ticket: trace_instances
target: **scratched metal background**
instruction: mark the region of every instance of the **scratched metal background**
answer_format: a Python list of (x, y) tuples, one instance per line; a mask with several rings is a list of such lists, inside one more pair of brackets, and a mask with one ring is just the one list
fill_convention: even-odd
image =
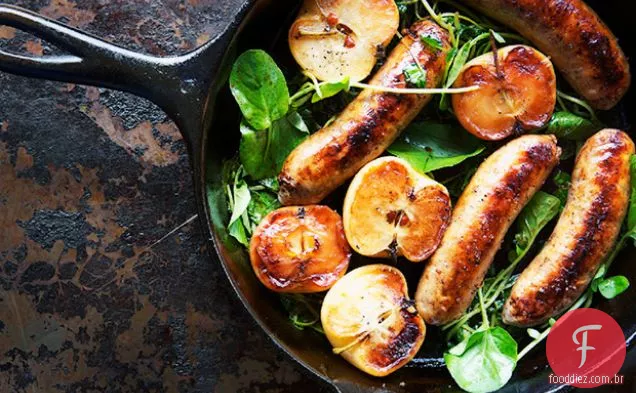
[[(31, 80), (0, 73), (0, 392), (244, 392), (321, 391), (318, 383), (305, 377), (296, 365), (279, 353), (252, 321), (235, 298), (221, 270), (203, 249), (205, 235), (199, 230), (185, 146), (174, 124), (150, 103), (127, 94), (81, 86)], [(9, 1), (101, 36), (130, 49), (161, 55), (182, 53), (209, 39), (222, 29), (241, 0), (25, 0)], [(38, 40), (0, 26), (0, 44), (38, 56), (56, 51)]]

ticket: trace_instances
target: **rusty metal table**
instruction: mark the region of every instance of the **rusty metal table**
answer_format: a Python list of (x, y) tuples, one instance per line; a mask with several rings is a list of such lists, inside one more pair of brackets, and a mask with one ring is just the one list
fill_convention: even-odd
[[(185, 147), (173, 123), (151, 103), (127, 94), (83, 86), (40, 81), (0, 74), (0, 337), (0, 392), (244, 392), (321, 391), (320, 385), (306, 377), (299, 367), (280, 353), (236, 301), (222, 270), (203, 248), (204, 236), (199, 227)], [(241, 0), (25, 0), (9, 1), (78, 27), (133, 50), (162, 55), (182, 53), (209, 39), (222, 29)], [(54, 50), (33, 38), (0, 26), (1, 43), (38, 56)]]

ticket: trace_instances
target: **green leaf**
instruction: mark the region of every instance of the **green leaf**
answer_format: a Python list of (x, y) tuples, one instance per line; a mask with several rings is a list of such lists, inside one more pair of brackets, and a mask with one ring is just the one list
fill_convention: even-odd
[(448, 66), (449, 69), (458, 51), (458, 48), (454, 47), (448, 51), (448, 52), (446, 56), (446, 62)]
[(274, 122), (270, 129), (261, 131), (256, 131), (243, 122), (241, 125), (242, 138), (240, 143), (239, 152), (241, 161), (247, 173), (253, 178), (257, 180), (269, 177), (277, 176), (286, 158), (297, 145), (301, 143), (307, 135), (295, 128), (287, 117)]
[(266, 178), (259, 180), (259, 184), (266, 188), (272, 192), (277, 193), (279, 189), (279, 186), (277, 177), (268, 177), (270, 178)]
[(535, 329), (531, 328), (528, 328), (527, 331), (528, 335), (533, 339), (537, 339), (539, 338), (541, 333)]
[(229, 225), (228, 230), (229, 230), (229, 234), (245, 247), (249, 247), (249, 241), (248, 237), (247, 232), (241, 220), (236, 220), (233, 224)]
[(567, 201), (568, 194), (571, 181), (571, 176), (567, 173), (560, 170), (553, 176), (553, 181), (556, 186), (555, 195), (561, 202), (562, 207), (564, 207)]
[(321, 93), (316, 92), (312, 95), (311, 102), (315, 103), (324, 99), (332, 97), (341, 92), (350, 88), (350, 80), (348, 76), (343, 79), (343, 80), (336, 82), (321, 83), (319, 86), (319, 92)]
[(420, 67), (416, 64), (412, 64), (404, 68), (403, 72), (405, 80), (410, 87), (422, 88), (426, 88), (426, 84), (427, 78), (426, 71)]
[(573, 158), (577, 154), (577, 150), (578, 146), (576, 141), (562, 139), (558, 142), (561, 149), (560, 161), (567, 161)]
[(479, 140), (456, 125), (428, 122), (412, 123), (389, 148), (388, 152), (407, 161), (423, 174), (442, 168), (455, 166), (468, 158), (479, 154), (486, 148)]
[[(406, 14), (408, 11), (408, 6), (410, 3), (399, 2), (399, 0), (396, 4), (400, 15)], [(401, 17), (400, 19), (402, 19)]]
[(242, 136), (240, 143), (239, 150), (240, 160), (247, 173), (255, 179), (259, 179), (276, 175), (276, 169), (268, 156), (268, 142), (270, 130), (257, 131), (250, 127), (247, 123), (241, 122), (240, 128)]
[(462, 68), (464, 66), (468, 59), (472, 48), (480, 42), (480, 41), (489, 37), (489, 33), (482, 33), (477, 36), (464, 44), (462, 47), (458, 49), (457, 53), (454, 57), (452, 64), (449, 70), (446, 82), (446, 87), (450, 87), (455, 81), (459, 75)]
[(604, 279), (598, 283), (598, 289), (602, 296), (608, 299), (612, 299), (617, 296), (624, 292), (630, 286), (629, 280), (624, 276), (620, 275)]
[(233, 186), (233, 200), (234, 204), (232, 208), (232, 214), (229, 223), (231, 225), (240, 218), (245, 211), (246, 211), (251, 199), (250, 191), (247, 185), (243, 182), (240, 184), (235, 183)]
[[(248, 235), (242, 219), (245, 215), (245, 203), (251, 201), (249, 190), (244, 190), (247, 186), (243, 178), (243, 170), (238, 160), (233, 159), (224, 162), (221, 171), (223, 188), (227, 203), (227, 208), (231, 216), (227, 226), (229, 235), (233, 237), (245, 246), (249, 245)], [(227, 216), (222, 219), (226, 220)]]
[(495, 327), (489, 329), (476, 331), (467, 339), (449, 350), (444, 356), (447, 367), (455, 382), (463, 389), (472, 393), (492, 392), (504, 386), (509, 380), (516, 365), (517, 357), (517, 344), (507, 331), (500, 327)]
[(553, 218), (557, 216), (560, 210), (561, 202), (557, 197), (539, 190), (524, 208), (517, 219), (517, 232), (515, 236), (515, 240), (516, 246), (509, 256), (511, 262), (515, 261), (524, 254), (529, 249), (539, 233)]
[(434, 37), (429, 36), (422, 34), (420, 37), (421, 41), (430, 47), (438, 51), (443, 49), (443, 45), (441, 41), (438, 39)]
[(634, 236), (631, 237), (636, 236), (636, 155), (632, 155), (630, 158), (631, 189), (630, 203), (629, 206), (627, 224), (628, 228), (628, 232), (634, 232)]
[(607, 265), (606, 264), (602, 264), (599, 268), (594, 277), (594, 279), (599, 279), (603, 277), (606, 273), (607, 269)]
[(255, 226), (259, 224), (267, 214), (268, 214), (281, 206), (276, 194), (266, 191), (252, 191), (252, 197), (249, 205), (247, 209), (250, 222)]
[(603, 279), (593, 279), (590, 286), (590, 290), (594, 293), (598, 292), (598, 286), (599, 282)]
[(230, 76), (230, 88), (248, 124), (256, 130), (263, 130), (271, 127), (273, 122), (285, 116), (288, 110), (289, 102), (289, 94), (286, 82), (283, 74), (274, 61), (267, 53), (261, 50), (248, 50), (241, 55), (234, 64)]
[(626, 235), (634, 241), (634, 247), (636, 247), (636, 230), (629, 231)]
[(503, 36), (497, 32), (490, 30), (490, 32), (494, 38), (497, 42), (498, 43), (503, 44), (506, 42)]
[[(480, 42), (480, 41), (489, 37), (489, 33), (481, 33), (463, 45), (458, 49), (453, 48), (447, 56), (448, 72), (446, 72), (446, 81), (444, 85), (447, 88), (452, 86), (458, 77), (463, 67), (468, 60), (472, 48)], [(447, 94), (442, 94), (440, 100), (440, 110), (447, 110), (449, 106), (448, 100), (449, 101)]]
[[(318, 131), (322, 126), (318, 124), (315, 118), (317, 114), (313, 112), (308, 108), (303, 108), (299, 110), (299, 113), (307, 127), (310, 133)], [(318, 109), (318, 111), (323, 111), (327, 111), (323, 109)]]
[(270, 132), (271, 136), (270, 155), (275, 164), (274, 165), (276, 170), (273, 176), (277, 176), (281, 169), (285, 160), (288, 156), (307, 136), (306, 134), (297, 130), (287, 118), (276, 121)]
[(458, 49), (457, 54), (454, 56), (452, 64), (449, 69), (446, 83), (446, 87), (451, 87), (459, 75), (460, 71), (467, 61), (471, 50), (473, 46), (473, 41), (465, 43), (462, 47)]
[(293, 112), (289, 113), (287, 117), (290, 123), (291, 124), (298, 130), (304, 133), (309, 134), (309, 129), (301, 115), (297, 112)]
[(284, 309), (287, 311), (289, 319), (297, 329), (302, 330), (309, 327), (319, 332), (324, 334), (321, 324), (319, 311), (322, 304), (323, 296), (319, 294), (281, 294), (280, 299)]
[(562, 112), (555, 112), (547, 126), (547, 133), (554, 134), (557, 138), (562, 139), (578, 141), (587, 139), (597, 131), (600, 128), (587, 119), (584, 118), (569, 112)]

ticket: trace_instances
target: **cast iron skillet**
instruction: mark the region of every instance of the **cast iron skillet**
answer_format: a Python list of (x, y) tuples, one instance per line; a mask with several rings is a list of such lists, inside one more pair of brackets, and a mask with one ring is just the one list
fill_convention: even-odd
[[(381, 379), (372, 378), (352, 367), (339, 357), (332, 354), (324, 338), (311, 332), (296, 330), (289, 322), (276, 297), (259, 284), (252, 272), (245, 252), (230, 241), (224, 227), (227, 217), (223, 193), (219, 186), (221, 161), (237, 150), (239, 113), (227, 87), (229, 70), (238, 53), (250, 48), (262, 48), (271, 52), (285, 46), (286, 32), (298, 5), (296, 0), (247, 0), (223, 33), (201, 47), (183, 56), (160, 58), (136, 53), (108, 43), (93, 36), (17, 7), (0, 5), (0, 25), (6, 25), (31, 33), (66, 51), (68, 55), (36, 58), (0, 51), (0, 70), (25, 76), (111, 88), (130, 92), (149, 99), (158, 105), (176, 122), (186, 141), (192, 167), (200, 216), (209, 234), (214, 261), (220, 261), (239, 298), (253, 317), (278, 346), (315, 376), (327, 382), (340, 392), (380, 391), (458, 391), (441, 363), (440, 340), (434, 333), (428, 335), (424, 349), (414, 361), (389, 377)], [(547, 384), (549, 371), (543, 349), (538, 348), (518, 366), (513, 379), (504, 390), (523, 392), (553, 391), (560, 388)], [(633, 36), (629, 29), (634, 4), (622, 2), (620, 8), (611, 9), (611, 2), (592, 1), (593, 5), (621, 40), (622, 48), (632, 54)], [(613, 301), (600, 302), (597, 306), (615, 317), (622, 326), (630, 348), (636, 333), (635, 291), (631, 289)], [(636, 278), (635, 249), (629, 248), (615, 265), (616, 273)], [(631, 107), (634, 98), (630, 95), (623, 101), (622, 106), (609, 121), (611, 125), (624, 128), (628, 125), (625, 107)], [(630, 350), (623, 372), (627, 374), (634, 370), (635, 350)]]

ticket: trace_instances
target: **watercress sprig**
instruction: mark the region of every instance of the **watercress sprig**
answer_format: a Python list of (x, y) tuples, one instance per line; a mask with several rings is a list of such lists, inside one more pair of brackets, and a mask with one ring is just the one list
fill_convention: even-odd
[(250, 179), (241, 164), (236, 160), (230, 160), (225, 163), (223, 170), (224, 188), (229, 211), (231, 216), (228, 222), (228, 233), (242, 245), (248, 248), (251, 235), (256, 227), (263, 217), (280, 206), (276, 193), (278, 185), (275, 178), (263, 179), (257, 182)]
[(504, 386), (511, 377), (517, 362), (517, 343), (511, 335), (504, 329), (498, 326), (491, 326), (489, 320), (481, 288), (478, 292), (479, 308), (482, 315), (482, 325), (461, 342), (450, 349), (444, 355), (444, 360), (451, 375), (457, 384), (463, 389), (472, 393), (483, 393), (495, 391)]
[(319, 333), (324, 334), (320, 318), (320, 310), (324, 295), (320, 294), (281, 294), (280, 297), (281, 302), (284, 308), (287, 312), (290, 320), (297, 329), (302, 330), (309, 328)]

